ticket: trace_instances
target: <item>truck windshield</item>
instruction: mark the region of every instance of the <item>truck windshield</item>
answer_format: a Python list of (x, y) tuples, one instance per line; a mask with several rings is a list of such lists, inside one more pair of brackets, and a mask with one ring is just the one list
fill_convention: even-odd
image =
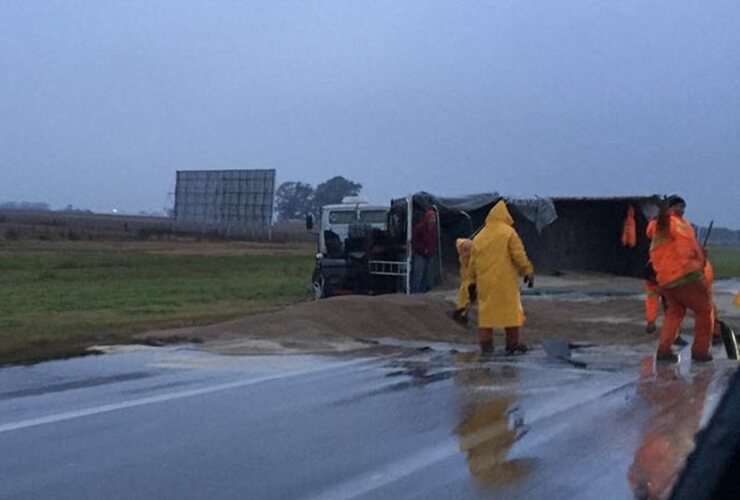
[(356, 213), (353, 209), (352, 211), (331, 211), (329, 214), (329, 224), (348, 224), (356, 221)]
[(360, 221), (368, 223), (382, 223), (386, 222), (386, 218), (387, 214), (385, 210), (370, 210), (366, 211), (360, 211)]

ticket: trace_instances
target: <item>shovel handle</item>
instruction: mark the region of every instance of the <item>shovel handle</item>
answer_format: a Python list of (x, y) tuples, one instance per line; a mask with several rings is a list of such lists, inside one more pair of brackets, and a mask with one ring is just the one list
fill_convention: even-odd
[(704, 240), (702, 247), (704, 249), (706, 249), (713, 227), (713, 223), (715, 222), (712, 220), (709, 225)]

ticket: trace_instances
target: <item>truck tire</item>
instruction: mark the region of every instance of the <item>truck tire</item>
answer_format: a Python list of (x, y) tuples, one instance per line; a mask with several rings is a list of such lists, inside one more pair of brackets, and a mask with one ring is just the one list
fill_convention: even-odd
[(315, 300), (319, 300), (328, 296), (327, 293), (326, 281), (320, 269), (315, 269), (313, 274), (312, 281), (313, 296)]

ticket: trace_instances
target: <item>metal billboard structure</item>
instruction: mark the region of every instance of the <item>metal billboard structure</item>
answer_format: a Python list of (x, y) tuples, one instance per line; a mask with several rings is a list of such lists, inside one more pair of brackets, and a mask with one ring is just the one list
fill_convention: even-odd
[(256, 170), (209, 170), (177, 171), (175, 194), (175, 227), (179, 231), (210, 233), (228, 237), (241, 237), (270, 238), (273, 214), (275, 186), (275, 169), (258, 169)]

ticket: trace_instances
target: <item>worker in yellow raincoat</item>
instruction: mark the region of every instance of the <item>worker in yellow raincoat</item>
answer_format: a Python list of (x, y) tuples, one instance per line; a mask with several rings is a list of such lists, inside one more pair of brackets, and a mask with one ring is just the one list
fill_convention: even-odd
[(459, 259), (461, 283), (458, 290), (457, 301), (456, 303), (457, 307), (452, 317), (457, 321), (461, 323), (467, 324), (467, 314), (470, 307), (469, 288), (471, 283), (468, 279), (473, 240), (466, 238), (459, 238), (455, 240)]
[(524, 276), (526, 282), (532, 283), (534, 270), (520, 238), (512, 226), (514, 222), (504, 201), (499, 201), (492, 209), (486, 219), (484, 227), (473, 241), (473, 246), (467, 279), (471, 284), (471, 302), (477, 299), (478, 307), (479, 340), (482, 353), (487, 354), (493, 352), (493, 328), (504, 328), (506, 333), (506, 354), (525, 353), (527, 348), (519, 339), (519, 329), (523, 324), (525, 318), (521, 301), (518, 281), (520, 276)]

